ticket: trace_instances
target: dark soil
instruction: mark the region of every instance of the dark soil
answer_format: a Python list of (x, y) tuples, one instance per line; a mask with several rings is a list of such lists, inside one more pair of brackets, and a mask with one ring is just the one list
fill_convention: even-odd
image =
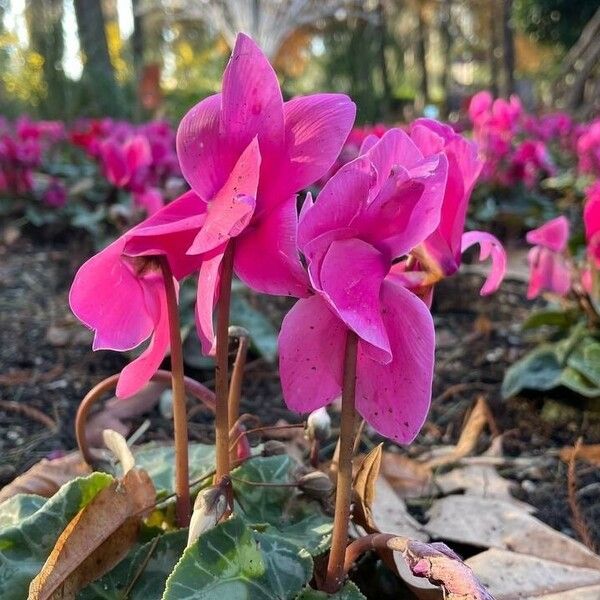
[[(73, 420), (78, 403), (90, 387), (119, 370), (127, 359), (114, 352), (91, 352), (91, 336), (72, 316), (68, 307), (68, 290), (75, 271), (91, 251), (86, 242), (74, 240), (57, 244), (30, 238), (21, 238), (8, 247), (0, 245), (0, 401), (17, 401), (20, 406), (36, 408), (56, 421), (58, 430), (53, 431), (33, 414), (23, 414), (0, 404), (0, 487), (44, 456), (54, 456), (75, 447)], [(483, 394), (491, 407), (498, 431), (503, 432), (504, 451), (508, 456), (556, 455), (556, 449), (573, 444), (580, 435), (586, 443), (600, 443), (600, 412), (594, 412), (594, 406), (558, 392), (553, 399), (542, 396), (501, 400), (500, 385), (506, 368), (532, 344), (520, 333), (520, 324), (532, 306), (524, 297), (524, 283), (508, 280), (493, 297), (480, 298), (481, 276), (461, 275), (442, 283), (437, 289), (433, 310), (437, 331), (437, 363), (432, 406), (428, 422), (409, 452), (414, 455), (428, 448), (456, 442), (466, 414), (478, 395)], [(539, 517), (555, 528), (574, 536), (566, 494), (566, 466), (554, 457), (547, 468), (508, 470), (502, 473), (518, 481), (516, 495), (537, 507)], [(265, 423), (273, 423), (282, 418), (292, 422), (301, 418), (284, 407), (275, 366), (255, 357), (249, 361), (243, 392), (242, 410), (256, 415)], [(579, 498), (587, 522), (600, 547), (600, 503), (596, 502), (600, 492), (599, 472), (582, 464), (578, 471)], [(144, 439), (168, 439), (172, 434), (171, 423), (157, 409), (141, 418), (151, 420)], [(212, 440), (212, 417), (204, 411), (197, 411), (189, 423), (192, 438), (202, 441)], [(276, 325), (290, 303), (288, 299), (260, 299)], [(213, 385), (211, 371), (193, 372), (200, 381)]]

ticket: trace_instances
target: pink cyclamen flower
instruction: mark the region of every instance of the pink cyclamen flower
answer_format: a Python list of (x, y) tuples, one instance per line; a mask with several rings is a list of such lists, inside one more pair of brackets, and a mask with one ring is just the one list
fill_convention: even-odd
[(141, 169), (151, 164), (152, 160), (152, 155), (150, 146), (148, 140), (145, 136), (135, 135), (122, 143), (115, 139), (108, 139), (103, 142), (100, 147), (101, 156), (105, 174), (110, 183), (118, 187), (124, 187), (133, 180), (137, 172)]
[[(491, 294), (498, 289), (506, 271), (506, 254), (500, 242), (489, 233), (477, 231), (464, 233), (466, 216), (471, 194), (481, 170), (481, 162), (478, 158), (476, 146), (472, 143), (453, 131), (451, 127), (429, 119), (418, 119), (411, 126), (410, 137), (425, 157), (442, 152), (448, 160), (448, 182), (445, 190), (439, 225), (433, 233), (423, 242), (421, 251), (414, 254), (422, 257), (431, 269), (438, 272), (438, 277), (448, 277), (457, 272), (461, 265), (463, 252), (475, 244), (480, 244), (480, 260), (491, 258), (492, 264), (490, 273), (481, 291), (482, 295)], [(396, 272), (402, 268), (400, 264), (395, 267)]]
[(586, 191), (587, 200), (584, 209), (584, 221), (587, 244), (587, 252), (591, 263), (596, 269), (600, 269), (600, 182), (596, 182), (595, 184), (589, 187)]
[[(200, 279), (196, 309), (197, 328), (205, 353), (214, 352), (213, 310), (216, 303), (222, 261), (227, 247), (234, 241), (234, 272), (250, 287), (262, 293), (303, 296), (308, 294), (309, 284), (300, 262), (296, 244), (297, 215), (296, 210), (296, 195), (321, 177), (333, 164), (351, 128), (355, 114), (355, 106), (346, 95), (320, 94), (296, 98), (284, 103), (275, 72), (262, 52), (248, 36), (239, 33), (230, 61), (224, 73), (222, 92), (204, 99), (184, 116), (177, 133), (177, 151), (183, 175), (205, 206), (206, 216), (201, 228), (196, 224), (188, 254), (201, 257)], [(191, 228), (189, 223), (181, 222), (156, 231), (156, 239), (148, 229), (146, 240), (138, 240), (138, 248), (160, 244), (158, 237)]]
[(566, 295), (571, 286), (571, 274), (569, 265), (564, 255), (569, 235), (569, 222), (563, 215), (547, 222), (538, 228), (529, 232), (526, 237), (527, 241), (535, 246), (529, 251), (528, 260), (530, 271), (530, 279), (526, 297), (531, 300), (544, 291), (549, 291), (562, 296)]
[(184, 232), (177, 235), (165, 235), (157, 247), (139, 249), (135, 247), (136, 236), (143, 238), (147, 227), (154, 232), (162, 227), (168, 229), (173, 221), (195, 212), (194, 221), (201, 222), (206, 216), (206, 205), (192, 192), (188, 192), (119, 238), (81, 266), (74, 278), (69, 297), (71, 309), (80, 320), (94, 331), (93, 350), (107, 349), (121, 351), (132, 350), (149, 339), (149, 346), (121, 372), (116, 392), (118, 397), (126, 398), (136, 393), (150, 380), (164, 358), (169, 344), (169, 334), (164, 281), (157, 257), (166, 256), (175, 279), (179, 280), (197, 270), (200, 263), (198, 258), (185, 254), (193, 238)]
[(416, 436), (424, 421), (430, 402), (434, 353), (434, 327), (428, 307), (390, 272), (394, 260), (405, 256), (438, 227), (449, 162), (443, 152), (426, 157), (403, 131), (392, 128), (362, 156), (344, 166), (326, 183), (314, 204), (309, 196), (302, 210), (298, 231), (298, 245), (306, 259), (314, 295), (300, 299), (284, 319), (279, 340), (281, 382), (286, 402), (294, 411), (311, 412), (340, 396), (345, 339), (349, 329), (359, 336), (356, 399), (357, 411), (381, 434), (406, 444)]

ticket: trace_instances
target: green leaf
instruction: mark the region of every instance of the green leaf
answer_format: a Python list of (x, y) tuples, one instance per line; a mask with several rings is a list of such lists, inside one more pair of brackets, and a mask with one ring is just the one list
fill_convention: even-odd
[(244, 296), (242, 292), (236, 291), (236, 293), (232, 294), (230, 311), (231, 315), (230, 320), (231, 324), (243, 327), (249, 331), (251, 336), (251, 341), (263, 358), (269, 361), (274, 361), (277, 354), (277, 330), (268, 318), (250, 304), (250, 303)]
[(600, 386), (600, 343), (592, 337), (585, 337), (573, 350), (567, 360), (567, 364), (578, 371), (583, 375), (596, 387)]
[(325, 592), (315, 590), (307, 587), (299, 594), (296, 600), (366, 600), (366, 598), (360, 591), (356, 585), (352, 582), (348, 581), (341, 590), (334, 594), (328, 594)]
[(48, 499), (34, 494), (18, 494), (1, 503), (0, 506), (0, 530), (17, 524), (33, 514), (43, 506)]
[(561, 374), (560, 384), (585, 397), (592, 398), (600, 397), (600, 388), (588, 379), (579, 371), (571, 367), (566, 367)]
[[(321, 506), (315, 501), (301, 496), (295, 487), (274, 487), (269, 484), (278, 483), (287, 484), (294, 481), (294, 475), (299, 465), (288, 455), (267, 457), (257, 457), (249, 460), (232, 472), (234, 491), (240, 507), (240, 513), (246, 522), (267, 532), (279, 535), (305, 549), (312, 555), (319, 555), (329, 548), (333, 523), (331, 517), (325, 514)], [(268, 487), (246, 484), (234, 478), (252, 482), (268, 482)]]
[(530, 315), (525, 321), (522, 326), (525, 330), (538, 328), (544, 326), (551, 326), (566, 329), (572, 326), (577, 319), (578, 314), (577, 311), (553, 310), (542, 310), (531, 313)]
[(0, 530), (0, 599), (5, 600), (21, 600), (27, 597), (29, 583), (39, 571), (53, 548), (56, 541), (66, 526), (79, 511), (93, 499), (98, 492), (113, 481), (112, 477), (104, 473), (94, 473), (86, 477), (76, 479), (63, 486), (53, 497), (48, 500), (36, 511), (17, 524)]
[(161, 600), (164, 591), (166, 580), (181, 557), (186, 545), (188, 533), (186, 529), (164, 534), (135, 549), (120, 563), (111, 571), (100, 579), (88, 586), (78, 594), (77, 600), (122, 600), (125, 592), (135, 578), (135, 582), (127, 596), (128, 600)]
[(502, 386), (502, 397), (507, 398), (512, 397), (524, 389), (545, 391), (551, 389), (560, 384), (562, 368), (556, 353), (555, 345), (546, 344), (537, 348), (523, 357), (506, 371)]
[[(152, 479), (159, 496), (170, 494), (174, 489), (174, 447), (170, 445), (162, 445), (154, 443), (150, 443), (138, 447), (133, 451), (137, 466), (146, 470)], [(214, 469), (215, 461), (215, 450), (213, 445), (195, 443), (189, 445), (190, 481), (195, 480), (207, 475)]]
[(200, 535), (197, 542), (186, 550), (167, 582), (163, 600), (278, 600), (294, 599), (311, 578), (313, 566), (310, 555), (293, 544), (280, 537), (253, 531), (237, 516)]

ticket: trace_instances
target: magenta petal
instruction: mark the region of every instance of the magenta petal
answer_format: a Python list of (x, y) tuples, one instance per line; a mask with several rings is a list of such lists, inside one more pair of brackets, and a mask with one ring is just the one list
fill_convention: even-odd
[(214, 355), (216, 348), (216, 342), (213, 324), (213, 311), (218, 299), (218, 288), (220, 277), (220, 269), (226, 247), (226, 244), (204, 257), (200, 269), (198, 281), (197, 295), (195, 311), (197, 332), (201, 342), (203, 355)]
[(189, 254), (200, 254), (208, 252), (221, 245), (231, 238), (239, 235), (249, 223), (254, 211), (259, 175), (261, 157), (257, 140), (255, 137), (242, 154), (230, 174), (225, 184), (208, 204), (206, 221), (198, 233), (188, 251)]
[(481, 295), (487, 295), (496, 291), (499, 287), (505, 275), (507, 262), (506, 252), (498, 239), (489, 233), (477, 231), (471, 231), (463, 234), (462, 238), (461, 253), (478, 242), (480, 246), (480, 260), (482, 261), (491, 257), (492, 263), (491, 269), (485, 283), (480, 292)]
[(381, 139), (377, 135), (369, 134), (364, 139), (361, 144), (358, 155), (360, 156), (365, 154)]
[(320, 273), (321, 290), (333, 309), (349, 328), (355, 332), (360, 338), (374, 347), (374, 357), (384, 363), (389, 363), (391, 359), (390, 345), (381, 315), (380, 300), (380, 289), (385, 276), (391, 265), (390, 261), (370, 244), (357, 238), (332, 242), (322, 262)]
[(155, 323), (154, 332), (148, 346), (141, 355), (128, 364), (121, 372), (116, 390), (117, 398), (127, 398), (139, 392), (150, 380), (159, 367), (164, 358), (169, 345), (169, 331), (166, 295), (162, 278), (159, 277), (147, 283), (146, 294), (153, 297), (148, 299), (149, 303), (157, 303), (154, 312)]
[(287, 155), (288, 163), (280, 174), (282, 187), (286, 192), (284, 197), (306, 188), (324, 175), (335, 162), (352, 127), (356, 111), (355, 104), (344, 94), (316, 94), (292, 99), (284, 104)]
[(569, 223), (566, 217), (560, 216), (545, 223), (538, 228), (528, 232), (526, 238), (528, 243), (545, 247), (555, 252), (562, 252), (566, 247), (569, 235)]
[(131, 173), (128, 169), (125, 157), (119, 144), (112, 139), (108, 139), (101, 144), (100, 148), (100, 152), (102, 159), (105, 174), (109, 182), (118, 187), (124, 186), (129, 180)]
[(201, 260), (196, 256), (186, 255), (187, 251), (206, 219), (207, 204), (201, 200), (194, 192), (190, 191), (165, 206), (128, 233), (123, 252), (129, 256), (147, 256), (166, 255), (173, 274), (177, 279), (181, 279), (197, 270)]
[(385, 247), (393, 258), (405, 255), (434, 231), (439, 223), (447, 176), (447, 160), (443, 154), (427, 157), (409, 171), (399, 167), (385, 182), (378, 196), (368, 205), (361, 223), (361, 230), (366, 237), (379, 247)]
[(304, 211), (302, 220), (298, 228), (298, 246), (302, 252), (307, 243), (332, 230), (344, 228), (350, 226), (366, 204), (369, 192), (376, 179), (376, 174), (370, 160), (365, 157), (359, 157), (339, 169), (325, 184), (315, 201), (314, 208), (310, 208)]
[(249, 287), (261, 293), (302, 297), (306, 296), (310, 287), (306, 273), (301, 264), (296, 242), (297, 227), (296, 196), (290, 196), (286, 201), (251, 225), (235, 241), (236, 246), (234, 267), (236, 273)]
[(248, 145), (254, 137), (258, 135), (263, 156), (282, 151), (284, 140), (284, 124), (283, 99), (275, 71), (261, 50), (251, 38), (241, 32), (237, 37), (233, 51), (223, 77), (221, 117), (221, 128), (229, 143), (240, 150)]
[(220, 132), (220, 122), (221, 94), (216, 94), (203, 100), (188, 111), (181, 121), (177, 131), (176, 143), (177, 147), (177, 154), (182, 173), (196, 194), (206, 201), (211, 200), (216, 193), (224, 184), (239, 156), (245, 146), (237, 147)]
[(142, 135), (136, 135), (128, 140), (124, 145), (123, 149), (128, 170), (131, 174), (136, 170), (142, 167), (150, 165), (152, 162), (152, 151), (147, 137)]
[(300, 299), (284, 318), (279, 337), (279, 368), (284, 400), (290, 409), (300, 412), (311, 412), (331, 402), (341, 394), (341, 388), (344, 350), (347, 329), (318, 295), (304, 299)]
[(584, 207), (584, 219), (586, 239), (591, 240), (600, 230), (600, 182), (599, 182), (589, 188), (586, 192), (588, 199)]
[(571, 274), (568, 265), (562, 256), (542, 246), (536, 246), (529, 251), (528, 260), (530, 268), (530, 277), (527, 295), (528, 299), (532, 299), (536, 297), (545, 290), (563, 296), (567, 294), (571, 286)]
[(93, 346), (94, 350), (107, 349), (123, 351), (133, 349), (150, 336), (154, 326), (154, 322), (146, 310), (144, 289), (142, 284), (129, 265), (125, 264), (121, 256), (126, 239), (121, 237), (82, 265), (76, 274), (70, 291), (69, 300), (71, 308), (77, 318), (95, 331)]
[(411, 292), (387, 280), (382, 284), (381, 297), (384, 323), (388, 334), (393, 358), (391, 363), (384, 365), (374, 361), (365, 353), (362, 342), (359, 343), (356, 398), (358, 412), (381, 434), (400, 443), (408, 444), (415, 438), (424, 422), (430, 405), (434, 362), (434, 327), (431, 315), (425, 304)]

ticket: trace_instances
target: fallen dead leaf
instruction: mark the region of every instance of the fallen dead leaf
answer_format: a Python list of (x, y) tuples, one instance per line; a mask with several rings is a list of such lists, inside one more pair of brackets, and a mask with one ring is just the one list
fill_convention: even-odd
[(384, 452), (382, 457), (381, 472), (391, 485), (397, 494), (403, 498), (411, 498), (431, 495), (434, 490), (431, 469), (426, 465), (405, 455), (388, 452)]
[(153, 507), (156, 497), (154, 486), (148, 474), (143, 470), (133, 468), (123, 477), (98, 493), (91, 502), (77, 514), (60, 536), (42, 569), (30, 584), (28, 600), (45, 600), (72, 599), (80, 589), (101, 576), (120, 562), (136, 542), (142, 517)]
[(35, 494), (45, 497), (50, 497), (56, 493), (60, 487), (75, 478), (91, 473), (91, 468), (83, 461), (79, 452), (72, 452), (63, 457), (51, 460), (43, 459), (0, 490), (0, 503), (20, 493)]
[(486, 425), (490, 425), (491, 430), (496, 428), (492, 424), (491, 413), (484, 396), (479, 396), (476, 401), (465, 423), (458, 441), (456, 445), (451, 451), (446, 454), (432, 458), (426, 463), (428, 467), (432, 469), (455, 462), (471, 453), (476, 447), (481, 434)]
[[(600, 569), (580, 567), (525, 554), (497, 548), (493, 548), (468, 559), (466, 562), (494, 596), (498, 600), (597, 600), (600, 596)], [(564, 548), (565, 558), (570, 550)]]
[(369, 533), (374, 533), (379, 531), (373, 518), (372, 509), (375, 496), (375, 488), (381, 465), (383, 444), (379, 444), (366, 455), (362, 461), (354, 477), (353, 488), (356, 500), (354, 505), (353, 516), (356, 523), (360, 525)]
[(509, 550), (542, 559), (584, 568), (600, 569), (600, 558), (582, 544), (544, 524), (526, 511), (512, 503), (500, 500), (466, 495), (452, 495), (435, 502), (429, 512), (430, 519), (424, 528), (431, 537), (449, 542), (465, 544), (482, 548), (495, 548)]

